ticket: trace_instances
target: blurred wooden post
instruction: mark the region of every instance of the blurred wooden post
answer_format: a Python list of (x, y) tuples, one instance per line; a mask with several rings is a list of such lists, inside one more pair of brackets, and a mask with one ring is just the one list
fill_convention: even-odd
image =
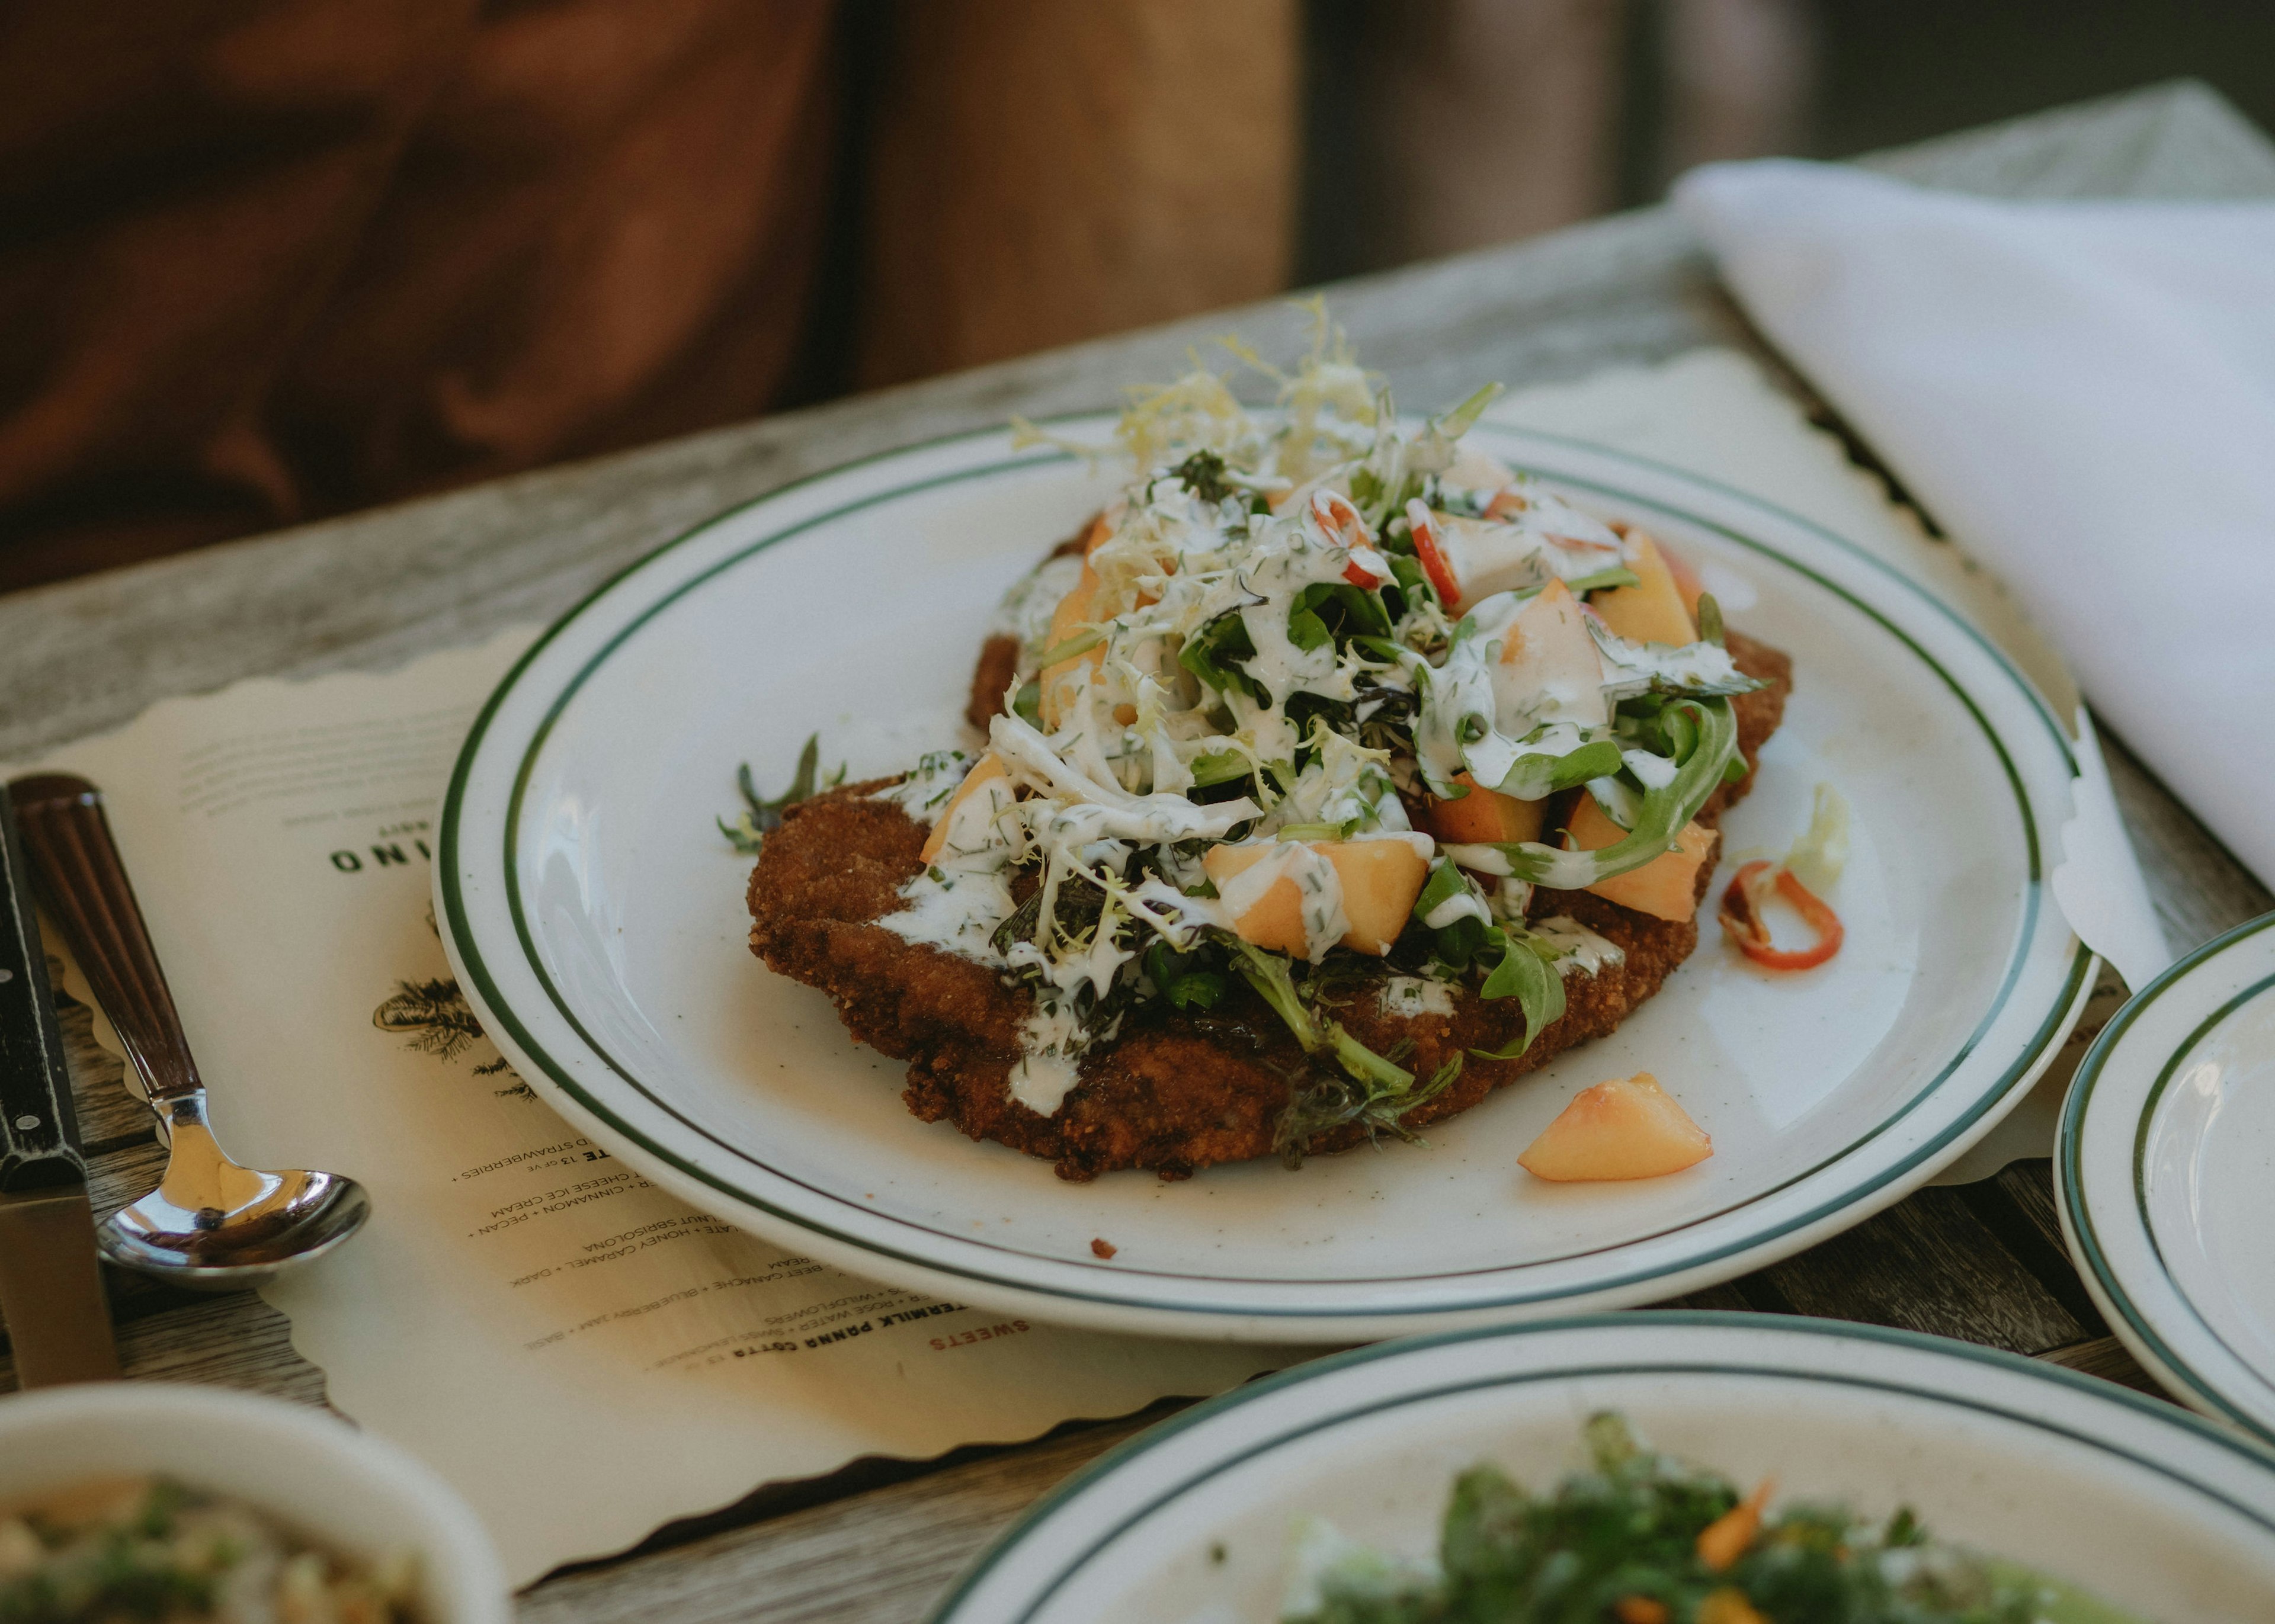
[(1300, 28), (1295, 0), (1116, 0), (1114, 4), (1064, 4), (1062, 0), (960, 0), (960, 4), (903, 5), (879, 89), (867, 208), (860, 381), (873, 385), (934, 374), (1266, 296), (1286, 286), (1292, 271)]

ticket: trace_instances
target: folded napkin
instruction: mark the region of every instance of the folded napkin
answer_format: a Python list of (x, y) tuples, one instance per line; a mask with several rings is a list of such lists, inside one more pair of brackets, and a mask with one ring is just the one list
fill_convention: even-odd
[(1998, 201), (1932, 192), (1867, 172), (1790, 160), (1704, 167), (1677, 185), (1676, 208), (1702, 233), (1749, 315), (1852, 423), (1955, 541), (1993, 569), (2065, 653), (2101, 717), (2263, 880), (2275, 886), (2275, 202)]

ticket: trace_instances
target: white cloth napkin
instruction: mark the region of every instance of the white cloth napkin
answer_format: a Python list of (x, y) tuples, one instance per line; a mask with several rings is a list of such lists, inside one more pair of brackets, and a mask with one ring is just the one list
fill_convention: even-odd
[(2264, 881), (2275, 885), (2275, 202), (1998, 201), (1929, 191), (1860, 170), (1787, 160), (1708, 166), (1684, 178), (1674, 195), (1750, 316), (1853, 424), (1960, 545), (1991, 566), (2064, 652), (2098, 714)]

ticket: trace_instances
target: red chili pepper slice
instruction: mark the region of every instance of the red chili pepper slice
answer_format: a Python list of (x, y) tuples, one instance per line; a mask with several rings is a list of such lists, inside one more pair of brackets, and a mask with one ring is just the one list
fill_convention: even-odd
[[(1773, 878), (1765, 873), (1773, 866), (1764, 859), (1742, 865), (1724, 894), (1719, 917), (1725, 931), (1748, 957), (1769, 969), (1794, 971), (1812, 968), (1831, 959), (1841, 947), (1845, 930), (1834, 910), (1808, 889), (1790, 871), (1778, 865)], [(1757, 910), (1758, 895), (1773, 885), (1818, 934), (1818, 940), (1808, 949), (1795, 951), (1776, 948)]]
[(1460, 601), (1461, 590), (1458, 579), (1444, 552), (1434, 525), (1418, 502), (1410, 504), (1409, 516), (1416, 554), (1426, 576), (1448, 613), (1455, 612)]

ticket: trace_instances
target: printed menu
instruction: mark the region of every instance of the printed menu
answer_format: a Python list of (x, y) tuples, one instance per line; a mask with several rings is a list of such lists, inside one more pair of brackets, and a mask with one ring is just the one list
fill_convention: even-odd
[(215, 1129), (238, 1159), (265, 1167), (318, 1166), (355, 1176), (372, 1194), (367, 1229), (327, 1261), (267, 1288), (344, 1414), (417, 1453), (467, 1495), (498, 1541), (515, 1582), (636, 1542), (661, 1522), (727, 1504), (763, 1483), (820, 1474), (865, 1454), (923, 1458), (963, 1444), (1028, 1438), (1070, 1417), (1123, 1415), (1162, 1395), (1214, 1393), (1289, 1356), (1282, 1350), (1130, 1339), (1060, 1328), (863, 1280), (741, 1232), (668, 1196), (561, 1120), (505, 1066), (462, 996), (435, 933), (429, 897), (435, 809), (474, 710), (532, 636), (522, 631), (389, 674), (243, 683), (216, 695), (161, 703), (125, 731), (65, 748), (46, 765), (84, 774), (104, 788), (112, 821), (212, 1095)]

